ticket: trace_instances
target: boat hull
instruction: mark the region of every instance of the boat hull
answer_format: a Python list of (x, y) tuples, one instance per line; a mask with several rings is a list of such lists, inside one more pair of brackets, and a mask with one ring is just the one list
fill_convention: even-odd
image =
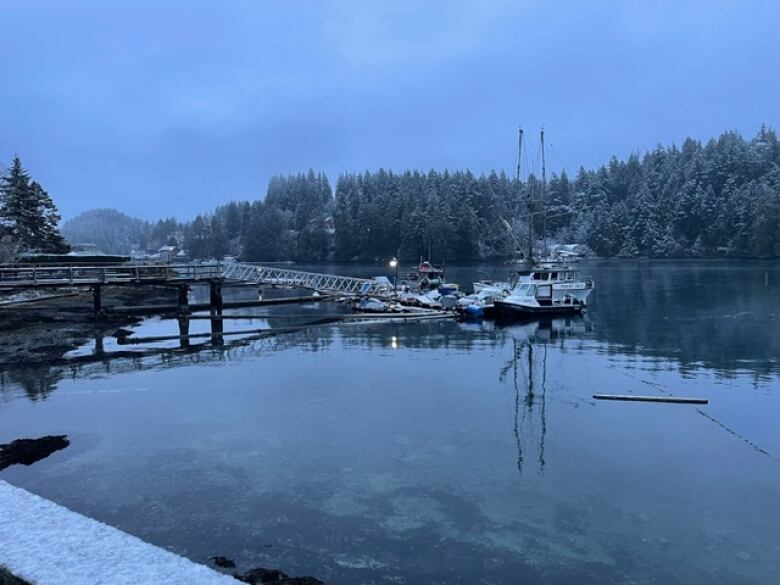
[(536, 306), (513, 303), (509, 303), (502, 301), (494, 301), (494, 307), (495, 311), (502, 315), (506, 316), (515, 315), (519, 316), (542, 315), (573, 315), (582, 313), (584, 306), (578, 303), (566, 304), (557, 304)]

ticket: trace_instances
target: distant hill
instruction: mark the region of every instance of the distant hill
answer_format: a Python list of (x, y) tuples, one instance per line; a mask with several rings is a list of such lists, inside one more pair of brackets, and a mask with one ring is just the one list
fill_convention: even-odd
[(111, 254), (128, 254), (133, 245), (144, 244), (148, 238), (151, 228), (148, 222), (127, 215), (114, 209), (95, 209), (83, 213), (67, 221), (62, 225), (61, 232), (70, 244), (77, 244), (88, 243), (95, 244), (101, 251)]

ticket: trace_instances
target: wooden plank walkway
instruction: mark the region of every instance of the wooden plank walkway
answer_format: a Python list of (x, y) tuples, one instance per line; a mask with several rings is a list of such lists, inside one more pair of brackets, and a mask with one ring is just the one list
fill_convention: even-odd
[(142, 284), (186, 284), (223, 279), (222, 266), (218, 263), (204, 264), (142, 265), (127, 264), (103, 266), (63, 265), (34, 265), (21, 267), (15, 266), (0, 266), (0, 289), (19, 289), (40, 287), (65, 286), (119, 285)]

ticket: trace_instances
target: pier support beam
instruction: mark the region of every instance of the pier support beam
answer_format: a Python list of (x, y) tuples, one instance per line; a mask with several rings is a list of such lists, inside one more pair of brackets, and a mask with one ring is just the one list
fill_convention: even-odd
[(220, 318), (211, 319), (211, 340), (213, 345), (218, 346), (222, 346), (224, 343), (224, 338), (223, 334), (224, 330), (224, 321)]
[(212, 315), (221, 315), (223, 310), (223, 306), (222, 281), (210, 281), (210, 311)]
[(102, 285), (96, 283), (93, 287), (93, 311), (96, 316), (102, 311), (102, 302), (101, 293)]
[(188, 296), (189, 289), (189, 285), (183, 284), (178, 286), (178, 290), (177, 309), (179, 313), (188, 313), (190, 312)]
[[(210, 281), (210, 314), (214, 317), (218, 317), (222, 315), (223, 309), (222, 281)], [(220, 346), (224, 344), (223, 329), (223, 320), (220, 318), (211, 319), (211, 334), (212, 344), (216, 346)]]
[(189, 316), (183, 313), (180, 313), (178, 320), (180, 339), (180, 347), (185, 348), (189, 347), (189, 337), (190, 321)]

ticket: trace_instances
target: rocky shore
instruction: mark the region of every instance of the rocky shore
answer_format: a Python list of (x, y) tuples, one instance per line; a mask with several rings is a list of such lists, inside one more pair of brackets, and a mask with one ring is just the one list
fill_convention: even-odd
[[(77, 295), (67, 294), (55, 298), (55, 291), (50, 291), (51, 297), (39, 301), (0, 305), (0, 321), (4, 332), (0, 339), (0, 370), (18, 366), (24, 367), (36, 363), (46, 363), (55, 361), (73, 349), (100, 335), (111, 335), (119, 329), (140, 322), (140, 316), (122, 311), (121, 307), (139, 305), (176, 302), (176, 291), (170, 288), (156, 287), (145, 287), (136, 289), (131, 287), (106, 287), (103, 293), (103, 305), (106, 313), (97, 319), (93, 314), (91, 294), (86, 290)], [(0, 293), (0, 302), (9, 298)]]

